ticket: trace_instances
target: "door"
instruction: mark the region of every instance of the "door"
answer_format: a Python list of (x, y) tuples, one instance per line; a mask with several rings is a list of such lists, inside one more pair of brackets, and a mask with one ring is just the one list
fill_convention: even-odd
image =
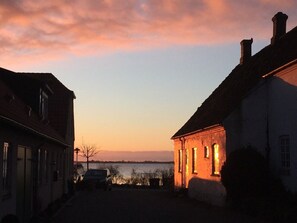
[(22, 222), (26, 222), (31, 218), (32, 214), (32, 152), (30, 148), (20, 146), (18, 147), (17, 158), (17, 195), (16, 193), (17, 199), (17, 215), (19, 218), (21, 223)]

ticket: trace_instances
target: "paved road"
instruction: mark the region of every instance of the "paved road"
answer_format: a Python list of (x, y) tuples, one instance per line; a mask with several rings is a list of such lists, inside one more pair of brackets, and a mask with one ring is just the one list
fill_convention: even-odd
[(185, 222), (189, 223), (193, 222), (206, 223), (259, 223), (260, 221), (220, 208), (215, 208), (190, 199), (185, 196), (177, 196), (172, 193), (161, 190), (124, 189), (115, 188), (111, 191), (96, 190), (94, 191), (82, 191), (76, 194), (74, 198), (61, 209), (51, 221), (55, 223), (65, 222), (78, 223), (137, 223), (150, 223), (167, 222), (174, 223)]

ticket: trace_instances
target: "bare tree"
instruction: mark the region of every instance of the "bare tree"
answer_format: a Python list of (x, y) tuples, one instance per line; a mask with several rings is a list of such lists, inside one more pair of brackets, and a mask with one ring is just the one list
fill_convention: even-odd
[(89, 159), (94, 156), (101, 151), (94, 145), (82, 144), (81, 149), (80, 147), (80, 152), (82, 157), (86, 158), (87, 162), (87, 171), (89, 168)]

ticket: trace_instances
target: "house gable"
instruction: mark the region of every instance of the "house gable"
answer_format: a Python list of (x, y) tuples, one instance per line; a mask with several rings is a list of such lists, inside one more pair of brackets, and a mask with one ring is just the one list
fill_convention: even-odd
[[(297, 27), (285, 34), (285, 27), (286, 15), (278, 13), (272, 21), (281, 27), (274, 27), (274, 35), (270, 44), (253, 56), (249, 55), (252, 39), (241, 42), (243, 52), (240, 62), (226, 78), (201, 105), (193, 115), (172, 137), (174, 144), (175, 166), (175, 189), (187, 188), (191, 197), (206, 201), (215, 204), (222, 204), (226, 194), (220, 180), (215, 161), (215, 153), (219, 151), (219, 163), (225, 162), (230, 152), (250, 146), (256, 149), (264, 155), (274, 175), (282, 180), (286, 188), (292, 191), (297, 192), (297, 181), (296, 154), (294, 149), (297, 145), (297, 121), (296, 117), (297, 109)], [(210, 152), (211, 162), (203, 160), (203, 148), (205, 144), (211, 145), (212, 149)], [(189, 163), (194, 165), (195, 172), (188, 171)], [(209, 131), (218, 128), (224, 129), (220, 133)], [(200, 153), (191, 156), (191, 148), (194, 152), (200, 149)], [(280, 25), (277, 23), (277, 19), (281, 19)], [(201, 159), (195, 162), (197, 156)], [(218, 165), (218, 170), (222, 167)]]
[(246, 96), (251, 89), (257, 85), (262, 78), (262, 76), (296, 59), (297, 57), (297, 50), (296, 52), (297, 44), (297, 26), (277, 40), (271, 45), (269, 45), (250, 58), (245, 63), (237, 65), (231, 73), (227, 77), (213, 92), (202, 104), (188, 121), (173, 135), (172, 139), (180, 137), (184, 135), (190, 134), (213, 125), (222, 124), (225, 118), (240, 105), (240, 103)]
[[(0, 219), (8, 214), (13, 214), (17, 216), (21, 222), (28, 222), (31, 217), (38, 214), (50, 204), (61, 198), (63, 194), (70, 192), (68, 184), (73, 177), (73, 157), (74, 133), (73, 100), (74, 96), (73, 92), (69, 90), (50, 74), (59, 83), (59, 88), (55, 88), (48, 80), (44, 79), (33, 78), (29, 75), (21, 75), (12, 71), (0, 68), (0, 159), (1, 182), (5, 182), (0, 186)], [(62, 113), (64, 123), (68, 123), (68, 130), (72, 134), (66, 138), (47, 117), (58, 116), (58, 113), (51, 114), (55, 109)], [(60, 98), (66, 102), (57, 105), (48, 103), (52, 98), (62, 96), (58, 93), (61, 88), (65, 96)]]
[(31, 78), (34, 80), (39, 81), (45, 82), (54, 92), (51, 96), (49, 100), (49, 119), (50, 123), (60, 135), (64, 137), (68, 141), (74, 141), (74, 127), (73, 122), (74, 124), (73, 111), (73, 99), (75, 99), (74, 92), (65, 87), (53, 74), (49, 73), (18, 73), (18, 75)]

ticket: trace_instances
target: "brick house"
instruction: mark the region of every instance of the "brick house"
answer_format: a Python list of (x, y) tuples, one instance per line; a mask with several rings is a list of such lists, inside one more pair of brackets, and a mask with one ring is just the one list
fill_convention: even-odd
[(68, 89), (57, 79), (51, 73), (18, 73), (0, 68), (0, 174), (1, 183), (0, 185), (0, 219), (7, 214), (13, 214), (18, 216), (20, 222), (28, 222), (30, 218), (37, 214), (68, 192), (68, 183), (73, 177), (74, 122), (73, 105), (73, 101), (75, 97), (74, 93)]
[(225, 79), (201, 105), (190, 119), (171, 137), (174, 142), (175, 176), (175, 189), (188, 188), (190, 196), (219, 205), (224, 205), (226, 192), (220, 181), (220, 170), (230, 152), (248, 146), (252, 146), (265, 156), (274, 175), (282, 180), (287, 189), (297, 192), (297, 154), (293, 148), (297, 148), (297, 56), (297, 27), (286, 33), (286, 25), (287, 15), (280, 12), (273, 17), (273, 36), (270, 44), (256, 54), (252, 56), (252, 45), (253, 39), (246, 39), (241, 42), (241, 55), (240, 62)]

